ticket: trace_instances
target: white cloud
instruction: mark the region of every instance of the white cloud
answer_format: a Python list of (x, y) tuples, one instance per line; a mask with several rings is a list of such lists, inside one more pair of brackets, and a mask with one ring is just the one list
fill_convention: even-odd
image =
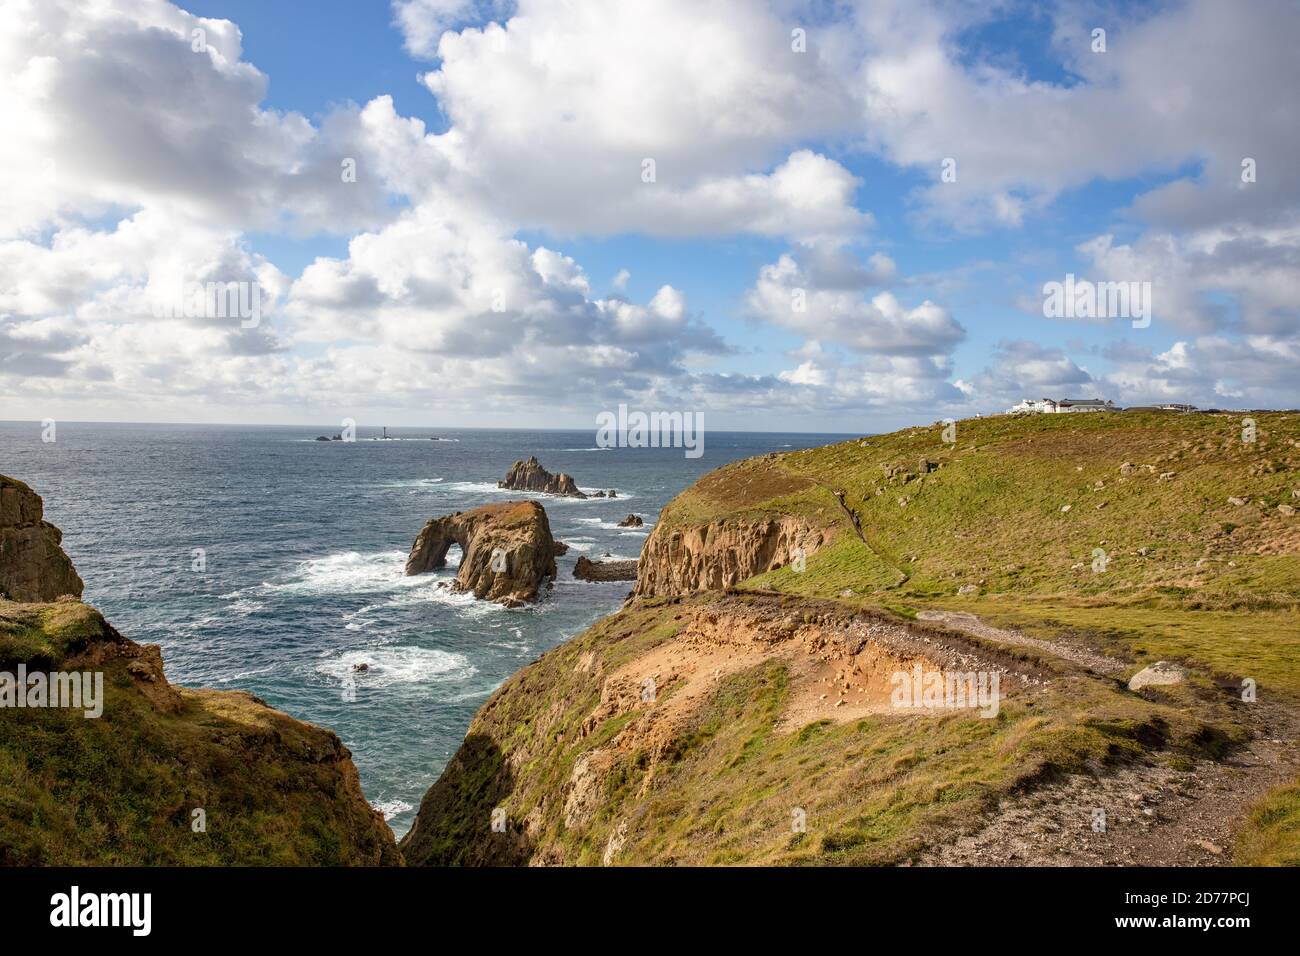
[[(835, 133), (854, 121), (852, 99), (821, 52), (792, 52), (790, 19), (760, 3), (728, 0), (703, 5), (685, 0), (665, 0), (650, 11), (635, 4), (575, 4), (560, 0), (522, 0), (512, 20), (443, 34), (437, 50), (442, 63), (424, 78), (451, 122), (451, 129), (431, 143), (453, 165), (455, 190), (521, 225), (566, 233), (646, 232), (658, 235), (720, 235), (744, 230), (765, 235), (807, 237), (858, 229), (869, 221), (852, 207), (856, 181), (838, 162), (797, 145), (811, 138)], [(424, 21), (418, 6), (404, 7), (408, 43)], [(646, 160), (654, 160), (654, 183), (645, 182)], [(435, 9), (432, 22), (445, 22)]]
[[(1186, 162), (1204, 163), (1204, 177), (1160, 188), (1137, 205), (1142, 214), (1165, 223), (1204, 224), (1230, 217), (1267, 217), (1283, 196), (1291, 204), (1300, 196), (1300, 183), (1282, 171), (1300, 148), (1300, 127), (1290, 122), (1260, 122), (1261, 117), (1289, 115), (1293, 89), (1300, 85), (1300, 61), (1293, 55), (1294, 38), (1300, 30), (1300, 8), (1283, 0), (1262, 0), (1247, 7), (1199, 0), (1127, 13), (1057, 9), (1052, 46), (1071, 75), (1064, 83), (1030, 80), (1018, 68), (964, 57), (957, 38), (977, 14), (974, 9), (897, 0), (855, 8), (862, 53), (860, 88), (869, 144), (891, 160), (928, 171), (934, 183), (921, 193), (930, 215), (968, 228), (991, 223), (1014, 227), (1064, 191), (1098, 178), (1122, 178), (1152, 170), (1173, 171)], [(1241, 190), (1240, 162), (1249, 155), (1268, 171), (1253, 190)], [(1100, 22), (1109, 27), (1106, 53), (1092, 53), (1089, 32)], [(939, 181), (944, 158), (957, 160), (956, 182)], [(982, 14), (990, 18), (1006, 13), (995, 6)]]
[[(930, 356), (947, 353), (964, 338), (965, 330), (944, 308), (928, 300), (908, 309), (890, 291), (881, 291), (867, 299), (861, 290), (894, 275), (893, 262), (878, 256), (864, 269), (845, 253), (813, 252), (814, 267), (806, 270), (793, 254), (782, 255), (778, 262), (762, 267), (756, 284), (747, 297), (747, 303), (754, 316), (823, 342), (833, 342), (862, 353), (899, 356)], [(830, 280), (825, 286), (818, 281), (824, 275)]]
[(233, 22), (195, 17), (159, 0), (138, 0), (129, 4), (44, 0), (6, 0), (0, 38), (0, 108), (6, 134), (0, 138), (0, 164), (7, 172), (0, 184), (0, 236), (26, 235), (70, 217), (103, 217), (144, 207), (165, 208), (190, 220), (236, 229), (273, 228), (289, 223), (306, 230), (350, 231), (388, 219), (384, 183), (374, 175), (344, 184), (340, 164), (348, 156), (364, 161), (365, 132), (356, 111), (345, 107), (314, 128), (303, 116), (261, 108), (268, 78), (241, 58), (241, 34)]

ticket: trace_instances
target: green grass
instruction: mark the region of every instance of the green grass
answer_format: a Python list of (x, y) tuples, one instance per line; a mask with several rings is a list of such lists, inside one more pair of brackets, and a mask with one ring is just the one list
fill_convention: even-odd
[(1300, 781), (1275, 789), (1253, 807), (1238, 838), (1234, 852), (1234, 863), (1245, 866), (1300, 866)]
[[(79, 709), (0, 709), (0, 865), (341, 865), (400, 861), (386, 827), (376, 822), (341, 743), (332, 733), (290, 718), (239, 692), (172, 690), (130, 672), (138, 647), (111, 632), (98, 612), (74, 600), (41, 606), (0, 602), (0, 669), (12, 673), (20, 662), (32, 669), (104, 672), (104, 716), (88, 720)], [(206, 811), (206, 832), (194, 833), (192, 810)]]

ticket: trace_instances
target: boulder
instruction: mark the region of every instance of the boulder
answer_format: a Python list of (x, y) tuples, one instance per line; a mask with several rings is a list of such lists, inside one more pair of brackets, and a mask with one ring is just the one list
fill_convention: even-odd
[(408, 557), (405, 574), (415, 575), (445, 566), (445, 555), (453, 543), (461, 546), (463, 556), (453, 587), (457, 590), (471, 592), (477, 597), (513, 606), (536, 599), (544, 581), (553, 581), (556, 575), (555, 555), (556, 547), (544, 509), (534, 500), (487, 505), (468, 511), (431, 519), (418, 534)]
[(1178, 684), (1186, 680), (1186, 673), (1182, 668), (1164, 661), (1159, 661), (1141, 670), (1130, 679), (1128, 687), (1132, 691), (1137, 691), (1149, 686), (1162, 686)]
[(504, 480), (498, 482), (498, 487), (512, 490), (536, 492), (576, 498), (588, 497), (579, 490), (573, 478), (564, 473), (552, 474), (543, 467), (534, 456), (524, 461), (516, 461), (507, 474)]
[(42, 498), (21, 481), (0, 475), (0, 597), (19, 602), (49, 602), (66, 595), (81, 597), (84, 584), (61, 546), (62, 532), (44, 519)]
[(627, 517), (618, 523), (618, 527), (641, 527), (645, 524), (642, 518), (634, 514), (629, 514)]

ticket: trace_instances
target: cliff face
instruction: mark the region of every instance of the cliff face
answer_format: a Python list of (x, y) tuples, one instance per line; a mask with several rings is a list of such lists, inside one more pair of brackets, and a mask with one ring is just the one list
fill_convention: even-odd
[(756, 519), (727, 519), (687, 528), (659, 525), (648, 539), (639, 560), (635, 593), (639, 596), (672, 595), (701, 590), (719, 590), (734, 586), (755, 575), (790, 565), (801, 548), (807, 557), (829, 542), (834, 532), (801, 517), (774, 515)]
[(565, 473), (553, 474), (541, 466), (536, 457), (531, 456), (527, 461), (520, 460), (515, 462), (503, 480), (498, 482), (498, 487), (514, 490), (553, 494), (568, 497), (585, 498), (588, 496), (579, 490), (573, 478)]
[(43, 519), (43, 501), (25, 483), (0, 475), (0, 597), (15, 601), (52, 601), (64, 595), (81, 596), (84, 584), (61, 547), (62, 534), (59, 529)]
[(432, 519), (421, 530), (412, 547), (406, 566), (406, 575), (419, 574), (444, 566), (446, 554), (453, 543), (461, 546), (463, 556), (454, 586), (459, 590), (472, 592), (477, 598), (493, 600), (511, 606), (536, 599), (544, 580), (555, 580), (557, 544), (552, 537), (545, 510), (533, 500), (490, 505)]
[[(0, 865), (393, 865), (402, 863), (390, 828), (366, 800), (349, 751), (333, 732), (290, 718), (243, 691), (192, 690), (168, 683), (158, 646), (141, 646), (118, 633), (96, 610), (69, 596), (56, 601), (0, 602)], [(41, 595), (61, 590), (76, 576), (66, 555), (43, 550), (25, 552), (31, 564), (23, 567), (10, 552), (9, 579), (33, 582)], [(2, 478), (6, 521), (18, 515), (25, 527), (40, 527), (40, 499), (23, 484)], [(77, 706), (50, 706), (55, 673), (79, 676)], [(51, 567), (56, 572), (53, 585), (44, 576)]]

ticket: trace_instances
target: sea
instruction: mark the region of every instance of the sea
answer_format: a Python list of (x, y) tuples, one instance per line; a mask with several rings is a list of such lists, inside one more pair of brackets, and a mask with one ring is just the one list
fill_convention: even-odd
[[(588, 583), (572, 578), (575, 559), (635, 559), (667, 502), (703, 474), (735, 459), (843, 440), (844, 435), (706, 432), (702, 456), (688, 459), (681, 448), (599, 448), (594, 431), (406, 428), (357, 428), (355, 442), (314, 440), (339, 432), (336, 427), (187, 425), (58, 422), (53, 437), (37, 422), (0, 422), (0, 472), (26, 482), (45, 499), (45, 517), (64, 531), (63, 545), (86, 583), (84, 598), (136, 642), (161, 644), (169, 680), (182, 685), (249, 690), (279, 710), (334, 730), (351, 750), (367, 797), (400, 836), (408, 831), (421, 798), (461, 742), (475, 712), (510, 675), (620, 606), (631, 588), (629, 582)], [(555, 585), (537, 604), (513, 610), (450, 589), (460, 555), (453, 547), (446, 569), (407, 578), (403, 562), (418, 531), (429, 518), (497, 501), (534, 497), (545, 506), (554, 536), (568, 544)], [(570, 473), (584, 492), (614, 489), (618, 497), (578, 499), (505, 491), (496, 485), (515, 461), (531, 454), (550, 471)], [(643, 528), (618, 527), (629, 513), (644, 518)]]

